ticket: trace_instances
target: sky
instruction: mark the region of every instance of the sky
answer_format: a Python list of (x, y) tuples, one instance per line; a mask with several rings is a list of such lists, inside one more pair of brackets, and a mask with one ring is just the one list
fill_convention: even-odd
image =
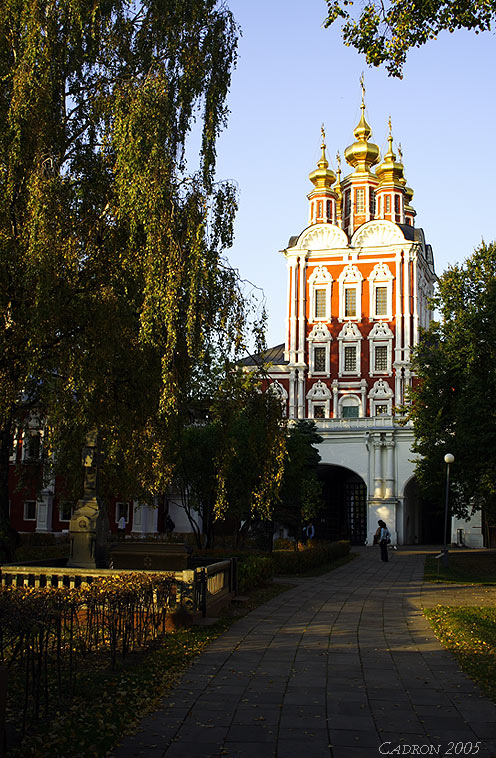
[[(308, 224), (308, 193), (312, 186), (307, 178), (320, 156), (321, 124), (325, 123), (328, 159), (336, 170), (335, 154), (354, 142), (353, 131), (360, 117), (360, 74), (364, 70), (366, 93), (366, 116), (382, 155), (387, 151), (388, 119), (391, 115), (395, 151), (401, 142), (407, 184), (414, 189), (413, 207), (417, 210), (416, 225), (423, 228), (428, 242), (432, 245), (438, 275), (452, 263), (462, 262), (481, 242), (496, 239), (495, 208), (496, 144), (492, 142), (496, 113), (493, 72), (496, 48), (495, 34), (448, 33), (409, 54), (402, 81), (388, 77), (386, 70), (367, 67), (364, 57), (343, 44), (338, 25), (328, 30), (321, 27), (326, 14), (326, 0), (227, 0), (242, 33), (239, 43), (239, 57), (228, 100), (229, 122), (218, 143), (218, 178), (236, 182), (239, 194), (239, 208), (235, 225), (235, 242), (227, 257), (243, 278), (263, 290), (268, 314), (267, 343), (272, 346), (283, 342), (286, 301), (286, 263), (282, 251), (291, 236), (299, 234)], [(343, 176), (352, 171), (343, 160)]]

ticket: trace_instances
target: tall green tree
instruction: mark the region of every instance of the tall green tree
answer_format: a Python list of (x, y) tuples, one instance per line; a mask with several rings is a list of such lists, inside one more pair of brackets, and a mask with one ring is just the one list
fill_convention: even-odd
[(455, 463), (450, 467), (452, 503), (455, 512), (463, 517), (481, 508), (496, 515), (496, 409), (494, 403), (496, 392), (496, 244), (482, 244), (463, 264), (450, 267), (439, 279), (435, 305), (441, 317), (422, 335), (414, 356), (414, 367), (419, 380), (412, 393), (410, 415), (414, 423), (415, 438), (414, 451), (420, 455), (416, 468), (420, 485), (431, 501), (443, 502), (443, 491), (445, 476), (444, 455), (449, 452), (455, 456)]
[[(43, 447), (70, 479), (70, 461), (79, 461), (79, 451), (87, 430), (98, 427), (102, 444), (102, 476), (109, 486), (137, 494), (163, 490), (172, 470), (173, 448), (194, 368), (208, 342), (219, 338), (226, 352), (241, 346), (245, 308), (235, 275), (221, 256), (230, 243), (236, 200), (232, 186), (214, 184), (216, 139), (226, 120), (225, 100), (236, 53), (236, 28), (229, 10), (216, 0), (93, 0), (5, 0), (0, 17), (0, 470), (0, 548), (4, 558), (12, 555), (13, 536), (8, 519), (8, 460), (14, 431), (34, 408), (48, 419)], [(200, 141), (199, 155), (188, 155), (188, 139), (194, 124)]]
[(284, 469), (286, 434), (280, 401), (270, 392), (262, 392), (260, 376), (252, 373), (244, 373), (229, 364), (210, 401), (208, 416), (201, 422), (184, 428), (180, 438), (174, 481), (199, 546), (212, 547), (216, 523), (229, 519), (234, 522), (244, 522), (246, 526), (271, 522), (275, 502), (278, 498)]
[(291, 534), (298, 539), (301, 535), (302, 525), (306, 522), (311, 522), (316, 516), (322, 506), (322, 486), (317, 476), (317, 467), (320, 460), (320, 454), (315, 446), (322, 442), (322, 438), (318, 433), (314, 421), (300, 420), (288, 427), (286, 443), (286, 452), (282, 482), (279, 501), (274, 512), (274, 520), (287, 526)]
[(386, 2), (371, 0), (360, 6), (354, 15), (351, 10), (352, 0), (327, 0), (328, 15), (324, 23), (327, 27), (339, 20), (342, 20), (342, 34), (344, 42), (366, 56), (367, 63), (374, 66), (385, 64), (390, 75), (400, 77), (409, 50), (436, 38), (443, 31), (453, 32), (458, 29), (467, 29), (476, 33), (491, 30), (496, 14), (496, 2), (492, 0), (464, 0), (457, 2), (450, 0), (390, 0)]

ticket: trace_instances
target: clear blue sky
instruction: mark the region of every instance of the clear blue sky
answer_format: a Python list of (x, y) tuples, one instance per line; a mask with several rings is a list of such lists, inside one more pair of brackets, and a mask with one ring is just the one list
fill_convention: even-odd
[[(382, 154), (387, 146), (387, 120), (391, 114), (396, 150), (398, 142), (402, 144), (406, 179), (415, 192), (412, 204), (417, 211), (416, 226), (421, 226), (433, 247), (438, 275), (451, 263), (463, 261), (483, 239), (488, 242), (495, 238), (496, 192), (493, 187), (496, 166), (494, 73), (495, 39), (491, 33), (476, 36), (467, 32), (444, 34), (436, 41), (410, 53), (402, 81), (389, 78), (384, 70), (367, 68), (363, 57), (342, 43), (338, 28), (322, 29), (327, 4), (322, 0), (227, 0), (242, 30), (237, 68), (234, 73), (229, 100), (229, 126), (220, 139), (218, 153), (218, 178), (234, 180), (239, 187), (239, 209), (235, 228), (237, 237), (228, 257), (243, 277), (264, 290), (269, 318), (267, 339), (270, 346), (284, 341), (286, 274), (285, 258), (278, 251), (287, 246), (288, 238), (307, 226), (309, 174), (318, 161), (321, 123), (325, 123), (329, 158), (335, 170), (335, 154), (354, 141), (353, 130), (360, 116), (360, 72), (365, 71), (367, 118)], [(343, 162), (343, 174), (349, 167)]]

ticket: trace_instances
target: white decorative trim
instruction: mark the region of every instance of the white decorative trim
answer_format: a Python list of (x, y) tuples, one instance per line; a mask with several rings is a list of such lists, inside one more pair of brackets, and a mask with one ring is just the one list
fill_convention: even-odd
[[(333, 280), (332, 276), (326, 267), (322, 265), (318, 265), (312, 272), (308, 278), (309, 292), (309, 322), (313, 322), (330, 321), (331, 315), (331, 306), (332, 284)], [(325, 315), (317, 317), (315, 314), (315, 290), (325, 289)]]
[(352, 237), (351, 242), (351, 247), (377, 247), (395, 244), (401, 244), (405, 242), (405, 238), (399, 227), (393, 222), (383, 219), (377, 219), (366, 222), (358, 228)]
[[(370, 298), (369, 299), (369, 312), (371, 320), (378, 319), (392, 320), (392, 287), (394, 278), (388, 266), (385, 262), (381, 261), (375, 265), (373, 270), (368, 278)], [(385, 286), (387, 290), (387, 305), (385, 314), (376, 314), (376, 288), (379, 286)]]
[(325, 418), (330, 418), (330, 410), (331, 392), (327, 385), (319, 379), (318, 381), (313, 384), (306, 396), (308, 403), (308, 418), (315, 418), (315, 408), (318, 407), (324, 406), (324, 412)]
[[(308, 357), (309, 363), (309, 376), (318, 375), (330, 376), (330, 343), (332, 340), (332, 336), (326, 324), (320, 323), (316, 323), (313, 327), (311, 332), (307, 339), (309, 343)], [(324, 371), (316, 371), (315, 366), (315, 349), (320, 347), (325, 349), (325, 367)]]
[(276, 398), (286, 401), (288, 398), (288, 392), (280, 382), (275, 380), (267, 387), (267, 392), (273, 394)]
[[(360, 376), (361, 370), (361, 357), (360, 342), (363, 338), (356, 324), (348, 320), (343, 326), (338, 336), (339, 346), (339, 376)], [(355, 366), (355, 371), (345, 371), (345, 347), (354, 347), (356, 355)]]
[(336, 225), (324, 223), (313, 226), (302, 232), (296, 244), (297, 248), (303, 248), (307, 250), (319, 250), (340, 249), (348, 247), (349, 242), (346, 233)]
[(370, 409), (370, 416), (377, 416), (377, 408), (381, 406), (387, 406), (387, 415), (392, 415), (392, 403), (394, 392), (386, 381), (381, 378), (376, 381), (369, 393)]
[[(344, 418), (343, 413), (343, 407), (355, 407), (358, 409), (357, 418), (362, 417), (363, 413), (362, 409), (361, 400), (359, 396), (355, 394), (343, 394), (339, 400), (338, 407), (338, 418)], [(350, 418), (355, 418), (353, 417), (347, 417)]]
[[(343, 269), (338, 278), (339, 286), (339, 320), (342, 321), (352, 319), (360, 321), (362, 314), (362, 306), (361, 302), (362, 296), (362, 287), (363, 277), (357, 266), (349, 262)], [(356, 289), (356, 312), (355, 316), (345, 316), (345, 291), (352, 288)]]
[[(392, 375), (393, 350), (392, 345), (394, 335), (387, 323), (382, 321), (375, 323), (367, 338), (369, 341), (369, 376), (380, 375)], [(376, 349), (381, 346), (387, 348), (387, 366), (385, 370), (381, 371), (376, 370), (375, 365)]]

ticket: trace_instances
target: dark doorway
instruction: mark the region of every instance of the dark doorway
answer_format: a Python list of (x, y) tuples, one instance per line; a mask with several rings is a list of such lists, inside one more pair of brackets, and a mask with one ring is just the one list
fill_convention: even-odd
[(324, 507), (315, 521), (316, 531), (316, 537), (320, 539), (333, 540), (348, 539), (354, 544), (364, 544), (367, 536), (367, 494), (366, 485), (362, 478), (350, 470), (340, 466), (322, 465), (318, 469), (318, 474), (323, 486), (323, 499)]
[(443, 543), (444, 508), (442, 503), (430, 502), (423, 496), (418, 486), (416, 478), (412, 477), (405, 486), (404, 493), (404, 544), (421, 544), (434, 545)]

